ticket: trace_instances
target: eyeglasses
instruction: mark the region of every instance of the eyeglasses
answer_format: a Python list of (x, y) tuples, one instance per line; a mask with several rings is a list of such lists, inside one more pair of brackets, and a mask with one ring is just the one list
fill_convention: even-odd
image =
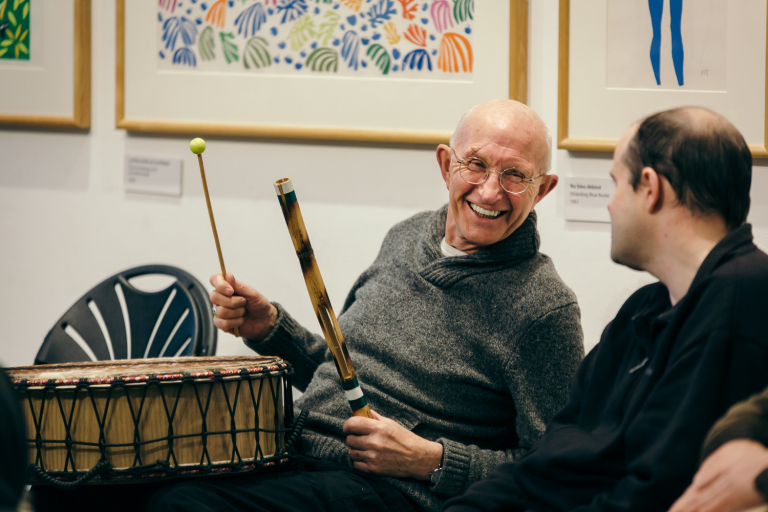
[(502, 188), (507, 192), (513, 194), (520, 194), (526, 191), (529, 185), (547, 174), (542, 174), (534, 178), (529, 178), (519, 169), (513, 167), (505, 169), (500, 172), (492, 169), (482, 160), (476, 157), (468, 157), (463, 160), (459, 159), (453, 148), (451, 148), (454, 157), (459, 165), (459, 174), (467, 183), (475, 185), (485, 182), (489, 177), (492, 171), (499, 174), (499, 182)]

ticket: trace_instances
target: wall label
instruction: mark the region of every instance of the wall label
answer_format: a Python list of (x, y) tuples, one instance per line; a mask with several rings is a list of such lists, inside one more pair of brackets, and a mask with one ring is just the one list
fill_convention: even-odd
[(610, 222), (607, 206), (615, 187), (613, 181), (608, 178), (594, 178), (564, 177), (565, 197), (565, 219), (571, 221)]
[(125, 164), (124, 187), (127, 192), (164, 195), (181, 197), (181, 174), (182, 160), (157, 157), (135, 156), (126, 156)]

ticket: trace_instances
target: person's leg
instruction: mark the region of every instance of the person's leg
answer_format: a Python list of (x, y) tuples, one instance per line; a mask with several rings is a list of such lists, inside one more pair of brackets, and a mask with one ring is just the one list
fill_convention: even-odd
[(670, 0), (670, 10), (671, 20), (670, 27), (671, 31), (672, 55), (677, 81), (680, 86), (684, 85), (683, 67), (684, 59), (684, 50), (681, 31), (681, 27), (683, 0)]
[[(536, 503), (528, 497), (510, 475), (508, 470), (494, 471), (487, 477), (471, 485), (463, 494), (453, 497), (444, 504), (441, 512), (523, 512), (537, 509)], [(508, 463), (498, 467), (509, 468), (513, 463)]]
[(277, 476), (259, 475), (251, 475), (247, 477), (201, 480), (190, 480), (169, 485), (151, 497), (145, 509), (146, 512), (184, 512), (192, 510), (199, 512), (287, 512), (297, 510), (325, 510), (314, 489), (305, 482), (300, 482), (295, 473), (291, 472)]
[(660, 85), (660, 57), (661, 35), (661, 21), (662, 17), (664, 0), (648, 0), (649, 9), (650, 11), (653, 34), (650, 51), (650, 58), (657, 85)]
[(143, 508), (146, 501), (156, 490), (167, 484), (160, 483), (146, 484), (125, 483), (123, 484), (99, 485), (88, 485), (73, 489), (59, 489), (48, 486), (33, 486), (30, 495), (30, 500), (33, 504), (35, 512), (92, 512), (108, 510), (110, 512), (139, 512)]
[(335, 464), (318, 461), (298, 463), (296, 469), (278, 473), (254, 474), (233, 478), (190, 480), (167, 486), (153, 495), (145, 508), (146, 512), (184, 512), (192, 510), (196, 512), (302, 512), (306, 511), (349, 512), (406, 512), (414, 509), (404, 496), (383, 492), (381, 488), (390, 487), (381, 480), (372, 485), (371, 478)]

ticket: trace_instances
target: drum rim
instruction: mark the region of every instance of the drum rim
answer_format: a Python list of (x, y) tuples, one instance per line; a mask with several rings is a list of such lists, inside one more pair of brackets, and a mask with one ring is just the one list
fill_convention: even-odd
[[(232, 376), (290, 372), (291, 365), (281, 358), (270, 356), (216, 356), (200, 357), (192, 357), (94, 361), (90, 362), (27, 366), (6, 368), (6, 372), (15, 386), (49, 385), (102, 384), (117, 382), (134, 383), (152, 381), (168, 381), (184, 379), (209, 379), (216, 376)], [(115, 370), (108, 375), (102, 373), (111, 369)]]

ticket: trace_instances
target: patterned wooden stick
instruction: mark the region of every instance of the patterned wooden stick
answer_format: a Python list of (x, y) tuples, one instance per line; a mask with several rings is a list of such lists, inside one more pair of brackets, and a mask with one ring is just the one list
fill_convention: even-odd
[(354, 415), (373, 418), (357, 379), (346, 345), (333, 310), (311, 246), (291, 180), (284, 178), (274, 183), (282, 210), (300, 263), (307, 288), (316, 314), (325, 338), (334, 360), (342, 385)]

